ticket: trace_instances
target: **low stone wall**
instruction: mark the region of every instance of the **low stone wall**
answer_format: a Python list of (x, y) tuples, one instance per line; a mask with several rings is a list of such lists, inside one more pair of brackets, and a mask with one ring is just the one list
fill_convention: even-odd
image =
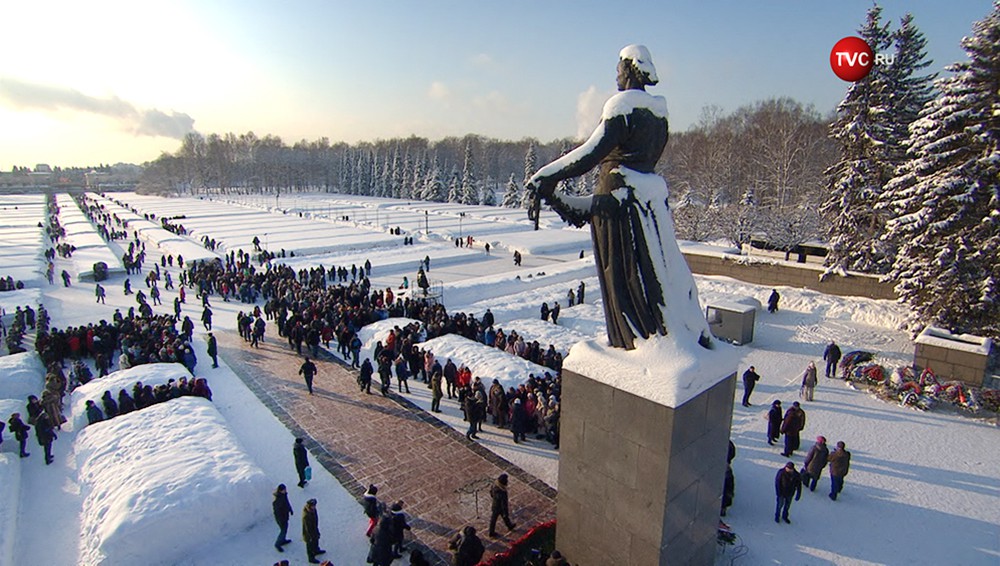
[(690, 252), (683, 253), (692, 272), (696, 274), (725, 276), (749, 283), (767, 286), (785, 286), (805, 288), (832, 295), (843, 296), (858, 296), (876, 299), (896, 300), (897, 296), (891, 284), (880, 281), (880, 277), (853, 273), (846, 276), (830, 275), (820, 281), (824, 268), (789, 262), (762, 261), (746, 256), (731, 256), (706, 255)]
[(919, 370), (930, 368), (940, 381), (953, 380), (959, 380), (974, 386), (982, 387), (985, 382), (989, 360), (987, 355), (947, 348), (927, 344), (915, 343), (914, 364)]

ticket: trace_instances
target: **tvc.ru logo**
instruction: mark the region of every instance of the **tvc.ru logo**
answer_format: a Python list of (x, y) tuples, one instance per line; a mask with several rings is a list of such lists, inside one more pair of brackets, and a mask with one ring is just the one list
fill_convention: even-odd
[(849, 36), (843, 38), (835, 44), (830, 54), (830, 65), (835, 74), (844, 81), (855, 82), (865, 78), (869, 73), (873, 65), (891, 65), (894, 60), (893, 55), (880, 54), (873, 54), (872, 50), (865, 40), (854, 36)]

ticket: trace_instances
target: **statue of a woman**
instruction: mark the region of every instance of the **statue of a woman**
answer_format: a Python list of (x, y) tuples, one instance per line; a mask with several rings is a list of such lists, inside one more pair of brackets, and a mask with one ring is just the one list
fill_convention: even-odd
[[(665, 98), (645, 93), (645, 86), (657, 84), (658, 80), (648, 49), (640, 45), (630, 45), (621, 50), (617, 71), (618, 93), (605, 103), (600, 124), (584, 144), (557, 160), (541, 168), (528, 182), (528, 190), (544, 200), (566, 221), (578, 227), (590, 222), (610, 344), (614, 347), (633, 349), (635, 337), (647, 338), (653, 335), (670, 335), (676, 340), (711, 348), (709, 327), (701, 311), (693, 278), (676, 242), (666, 183), (653, 170), (668, 140), (667, 108)], [(599, 182), (594, 194), (587, 197), (570, 196), (554, 191), (558, 181), (584, 174), (599, 164), (600, 168)]]

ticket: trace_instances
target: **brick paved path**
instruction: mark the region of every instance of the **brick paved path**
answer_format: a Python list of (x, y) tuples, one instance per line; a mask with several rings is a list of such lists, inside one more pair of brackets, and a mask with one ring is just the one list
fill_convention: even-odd
[[(271, 337), (256, 350), (232, 332), (216, 332), (221, 357), (259, 398), (295, 435), (304, 437), (312, 459), (330, 471), (359, 502), (368, 484), (378, 484), (380, 501), (404, 500), (416, 545), (430, 549), (442, 563), (451, 564), (447, 541), (466, 524), (474, 525), (487, 547), (485, 559), (506, 548), (532, 526), (555, 518), (555, 490), (528, 473), (473, 442), (396, 394), (386, 398), (377, 393), (370, 395), (358, 392), (355, 371), (344, 365), (336, 357), (322, 352), (315, 362), (319, 371), (314, 383), (314, 395), (310, 396), (298, 371), (302, 361), (281, 337)], [(487, 536), (490, 511), (489, 484), (503, 471), (510, 476), (509, 495), (513, 521), (518, 527), (509, 536), (501, 520), (497, 530), (501, 537), (491, 540)]]

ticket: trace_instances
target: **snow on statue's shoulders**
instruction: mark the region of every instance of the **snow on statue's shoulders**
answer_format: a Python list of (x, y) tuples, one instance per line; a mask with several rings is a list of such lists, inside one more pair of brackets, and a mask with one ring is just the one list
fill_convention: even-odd
[(655, 96), (640, 90), (627, 90), (618, 93), (611, 97), (605, 104), (602, 113), (602, 120), (607, 120), (622, 115), (629, 115), (634, 109), (643, 108), (648, 110), (658, 117), (666, 119), (668, 117), (667, 104), (665, 98), (661, 96)]

